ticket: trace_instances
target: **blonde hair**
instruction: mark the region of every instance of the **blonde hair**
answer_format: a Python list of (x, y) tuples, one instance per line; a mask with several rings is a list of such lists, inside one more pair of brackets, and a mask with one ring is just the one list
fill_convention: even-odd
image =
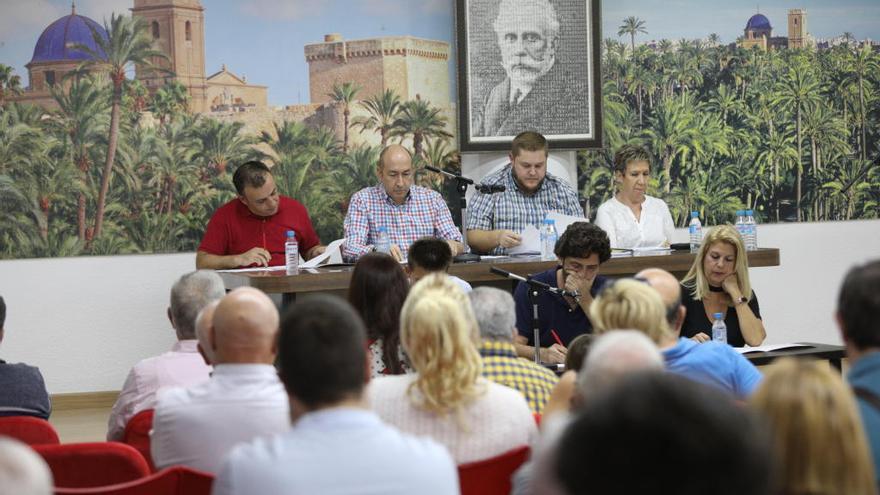
[(746, 299), (752, 299), (752, 293), (748, 271), (748, 259), (742, 238), (735, 228), (728, 224), (713, 227), (703, 239), (700, 249), (689, 271), (682, 280), (682, 284), (692, 292), (694, 299), (701, 300), (710, 292), (708, 282), (704, 272), (704, 261), (708, 251), (713, 245), (719, 242), (724, 242), (734, 247), (736, 257), (735, 266), (735, 272), (740, 290)]
[(656, 344), (672, 337), (666, 317), (666, 309), (658, 292), (646, 283), (633, 279), (618, 279), (601, 291), (590, 307), (590, 318), (596, 334), (600, 334), (619, 329), (633, 329), (638, 330), (645, 334)]
[(770, 426), (778, 467), (778, 493), (836, 495), (877, 493), (871, 456), (854, 397), (839, 375), (822, 362), (786, 358), (769, 367), (762, 384), (750, 400), (751, 406), (764, 416)]
[(434, 273), (423, 278), (412, 287), (401, 311), (401, 342), (409, 357), (412, 365), (418, 374), (408, 391), (409, 397), (418, 407), (439, 414), (458, 413), (461, 408), (486, 391), (477, 381), (482, 372), (482, 362), (477, 346), (479, 336), (477, 323), (467, 296), (449, 277), (442, 273)]

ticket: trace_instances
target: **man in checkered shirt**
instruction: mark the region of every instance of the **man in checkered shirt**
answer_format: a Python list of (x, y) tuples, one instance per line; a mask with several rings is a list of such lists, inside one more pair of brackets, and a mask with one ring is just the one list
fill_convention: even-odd
[(549, 211), (575, 216), (583, 215), (573, 188), (563, 180), (547, 173), (548, 142), (540, 133), (526, 131), (516, 136), (512, 142), (509, 164), (498, 171), (485, 177), (481, 183), (488, 185), (505, 185), (505, 192), (493, 194), (476, 193), (468, 209), (467, 236), (468, 243), (474, 251), (499, 255), (506, 254), (508, 249), (521, 244), (521, 232), (529, 225), (538, 227)]
[(362, 255), (375, 249), (380, 226), (386, 228), (391, 245), (389, 254), (399, 261), (406, 259), (409, 246), (418, 239), (424, 237), (435, 237), (443, 239), (449, 244), (454, 257), (463, 251), (461, 234), (454, 224), (448, 207), (439, 193), (430, 189), (413, 185), (414, 172), (411, 153), (405, 148), (395, 144), (386, 147), (380, 155), (376, 173), (380, 183), (357, 192), (352, 197), (344, 223), (345, 240), (342, 250), (343, 257), (349, 261), (354, 261)]

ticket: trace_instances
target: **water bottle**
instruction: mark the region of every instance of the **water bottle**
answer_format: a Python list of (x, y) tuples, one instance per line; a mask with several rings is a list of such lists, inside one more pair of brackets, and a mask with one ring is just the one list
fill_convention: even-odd
[(721, 313), (714, 313), (713, 315), (714, 321), (712, 327), (712, 337), (713, 341), (724, 343), (727, 344), (727, 328), (723, 318), (724, 315)]
[(745, 210), (736, 210), (736, 220), (734, 225), (736, 230), (740, 235), (744, 243), (746, 242), (747, 232), (747, 227), (746, 223)]
[(298, 270), (299, 255), (298, 248), (298, 244), (296, 239), (294, 230), (288, 230), (286, 234), (285, 247), (285, 255), (286, 269), (288, 274), (295, 274)]
[(391, 243), (387, 232), (387, 228), (383, 226), (378, 228), (378, 232), (377, 239), (375, 243), (375, 251), (390, 254), (390, 249)]
[(746, 210), (745, 214), (746, 236), (744, 240), (747, 251), (752, 251), (757, 250), (757, 224), (753, 210)]
[(699, 217), (699, 213), (696, 211), (691, 211), (691, 219), (689, 224), (690, 250), (693, 254), (699, 251), (702, 240), (702, 226)]
[(558, 239), (558, 234), (555, 225), (555, 220), (551, 219), (544, 219), (540, 233), (541, 247), (541, 256), (542, 260), (555, 260), (556, 258), (554, 252), (556, 243)]

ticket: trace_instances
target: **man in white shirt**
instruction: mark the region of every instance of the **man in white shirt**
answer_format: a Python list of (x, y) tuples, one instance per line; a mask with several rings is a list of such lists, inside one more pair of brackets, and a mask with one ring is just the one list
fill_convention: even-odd
[(213, 315), (211, 346), (214, 354), (214, 370), (209, 380), (193, 387), (168, 389), (158, 394), (151, 437), (151, 452), (154, 463), (158, 469), (174, 465), (183, 465), (211, 473), (216, 472), (223, 458), (236, 444), (287, 430), (289, 426), (289, 407), (286, 394), (273, 366), (276, 354), (276, 340), (279, 318), (276, 307), (264, 293), (254, 288), (239, 288), (222, 298)]
[(128, 421), (139, 412), (154, 407), (156, 394), (159, 390), (169, 387), (187, 387), (207, 380), (211, 370), (198, 353), (195, 331), (196, 316), (210, 302), (220, 299), (225, 293), (223, 281), (215, 272), (203, 270), (186, 274), (179, 278), (172, 287), (167, 315), (178, 339), (169, 352), (140, 361), (130, 371), (110, 415), (107, 436), (107, 441), (122, 441)]
[(294, 424), (290, 431), (236, 447), (226, 459), (213, 485), (213, 495), (286, 493), (323, 494), (399, 495), (418, 493), (422, 495), (459, 494), (456, 467), (446, 449), (429, 439), (410, 436), (382, 422), (376, 414), (368, 409), (363, 392), (370, 375), (366, 354), (366, 332), (360, 318), (349, 305), (337, 297), (320, 295), (298, 304), (285, 314), (279, 340), (280, 374), (289, 395)]

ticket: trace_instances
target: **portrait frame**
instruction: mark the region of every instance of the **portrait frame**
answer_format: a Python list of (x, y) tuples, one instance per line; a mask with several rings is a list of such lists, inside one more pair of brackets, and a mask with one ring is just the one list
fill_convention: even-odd
[[(458, 135), (461, 152), (508, 151), (512, 138), (521, 131), (531, 130), (545, 135), (553, 150), (600, 148), (602, 144), (601, 59), (601, 31), (600, 0), (517, 0), (528, 6), (541, 7), (540, 12), (556, 18), (559, 26), (558, 35), (552, 45), (553, 66), (542, 73), (532, 69), (539, 77), (533, 80), (525, 98), (511, 95), (523, 79), (516, 74), (525, 72), (511, 63), (505, 64), (499, 37), (494, 26), (503, 0), (455, 0), (458, 109)], [(511, 15), (504, 18), (508, 25), (512, 24)], [(552, 9), (545, 8), (548, 1)]]

